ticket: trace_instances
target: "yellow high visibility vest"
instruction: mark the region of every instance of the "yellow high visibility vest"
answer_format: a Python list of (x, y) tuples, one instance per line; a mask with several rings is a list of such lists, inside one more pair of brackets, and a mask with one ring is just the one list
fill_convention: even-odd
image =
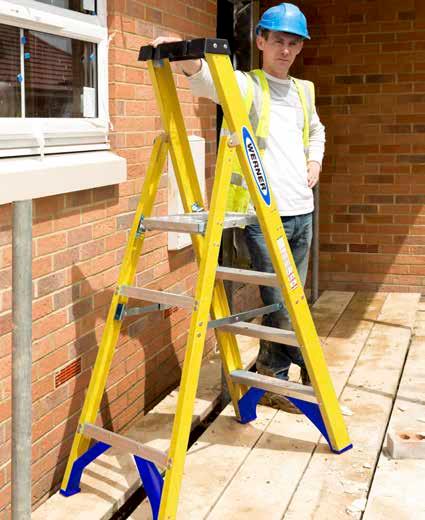
[[(267, 79), (263, 70), (257, 69), (246, 74), (248, 79), (247, 90), (244, 99), (245, 107), (249, 115), (250, 122), (256, 136), (260, 154), (263, 158), (267, 145), (267, 139), (269, 134), (270, 112), (270, 92)], [(232, 178), (228, 197), (226, 211), (246, 213), (248, 209), (250, 197), (242, 173), (238, 158), (235, 154), (232, 170)], [(315, 98), (314, 85), (311, 81), (301, 80), (291, 77), (297, 90), (304, 116), (303, 136), (304, 150), (307, 158), (309, 143), (310, 122), (315, 104)], [(227, 131), (227, 125), (224, 120), (222, 130)]]

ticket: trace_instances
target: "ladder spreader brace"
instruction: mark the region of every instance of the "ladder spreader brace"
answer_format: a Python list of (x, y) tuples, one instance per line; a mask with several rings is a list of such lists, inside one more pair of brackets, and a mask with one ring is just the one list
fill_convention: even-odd
[[(154, 520), (174, 520), (178, 512), (178, 502), (207, 328), (214, 328), (229, 391), (237, 419), (243, 424), (255, 419), (257, 403), (266, 391), (285, 396), (307, 416), (325, 437), (333, 453), (341, 453), (352, 448), (308, 305), (258, 151), (256, 141), (230, 61), (228, 41), (217, 39), (197, 39), (141, 48), (139, 60), (146, 61), (159, 107), (165, 132), (155, 139), (152, 153), (105, 326), (102, 338), (63, 480), (61, 494), (70, 496), (78, 492), (83, 469), (112, 446), (132, 454), (150, 502)], [(176, 306), (191, 309), (192, 313), (170, 446), (167, 454), (150, 446), (108, 431), (95, 425), (115, 349), (123, 321), (126, 317)], [(206, 58), (231, 136), (223, 136), (220, 140), (212, 195), (208, 213), (205, 209), (169, 61)], [(145, 236), (152, 230), (190, 232), (199, 270), (194, 297), (133, 287), (138, 262)], [(300, 348), (311, 382), (311, 387), (258, 374), (243, 370), (236, 338), (238, 334), (259, 338)], [(265, 273), (217, 266), (223, 229), (258, 222), (263, 232), (275, 273)], [(293, 332), (244, 321), (253, 317), (278, 310), (280, 303), (231, 315), (222, 280), (232, 280), (280, 288), (293, 325)], [(167, 153), (170, 153), (185, 214), (165, 217), (150, 217)], [(238, 158), (257, 215), (226, 214), (225, 210), (235, 152)], [(129, 297), (154, 303), (145, 307), (126, 308)], [(91, 438), (98, 441), (89, 448)]]

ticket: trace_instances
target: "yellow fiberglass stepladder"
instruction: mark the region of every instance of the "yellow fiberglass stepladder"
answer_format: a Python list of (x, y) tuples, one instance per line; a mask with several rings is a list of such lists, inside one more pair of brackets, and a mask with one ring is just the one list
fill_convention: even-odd
[[(112, 446), (132, 454), (150, 502), (154, 519), (171, 520), (176, 518), (181, 484), (207, 328), (215, 329), (229, 390), (238, 421), (246, 423), (256, 418), (256, 407), (265, 390), (284, 395), (312, 421), (327, 440), (333, 453), (341, 453), (352, 448), (305, 296), (262, 164), (254, 135), (230, 61), (227, 41), (218, 39), (198, 39), (141, 48), (139, 60), (147, 62), (158, 103), (165, 132), (155, 140), (151, 159), (137, 209), (101, 343), (60, 492), (67, 497), (77, 493), (84, 467)], [(161, 310), (172, 305), (192, 308), (192, 314), (169, 452), (161, 451), (96, 426), (96, 419), (122, 322), (125, 317), (155, 310)], [(201, 58), (205, 58), (210, 68), (230, 134), (220, 139), (213, 190), (209, 211), (205, 211), (169, 61)], [(136, 268), (146, 231), (159, 230), (190, 232), (199, 268), (199, 274), (194, 297), (133, 287)], [(225, 210), (234, 152), (238, 157), (274, 267), (275, 274), (218, 267), (218, 257), (223, 229), (256, 221), (255, 215), (226, 214)], [(258, 337), (300, 347), (312, 383), (309, 387), (242, 370), (236, 334)], [(231, 315), (223, 285), (223, 279), (280, 287), (289, 312), (295, 332), (257, 325), (243, 320), (277, 310), (278, 304)], [(171, 155), (185, 214), (154, 218), (150, 217), (165, 159), (168, 151)], [(149, 306), (128, 308), (128, 297), (155, 303)], [(90, 438), (98, 441), (89, 448)]]

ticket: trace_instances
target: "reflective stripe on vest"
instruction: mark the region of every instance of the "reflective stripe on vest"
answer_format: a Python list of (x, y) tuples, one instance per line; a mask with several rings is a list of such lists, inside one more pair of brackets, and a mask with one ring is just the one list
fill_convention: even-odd
[[(263, 158), (267, 145), (267, 141), (269, 133), (270, 117), (270, 93), (268, 81), (263, 70), (257, 69), (245, 74), (247, 78), (247, 92), (244, 97), (244, 101), (245, 107), (249, 115), (250, 122), (255, 134), (260, 154)], [(232, 169), (232, 175), (231, 182), (227, 204), (227, 211), (233, 211), (245, 213), (248, 209), (250, 197), (247, 188), (237, 156), (235, 153)], [(303, 138), (304, 150), (307, 161), (309, 143), (310, 123), (314, 108), (314, 83), (307, 81), (302, 81), (293, 77), (289, 78), (294, 82), (300, 101), (304, 115)], [(227, 122), (223, 121), (222, 131), (228, 132)]]
[(301, 82), (300, 80), (295, 78), (291, 78), (295, 84), (301, 104), (304, 116), (303, 139), (304, 146), (304, 150), (307, 157), (309, 145), (309, 135), (311, 118), (313, 113), (314, 103), (315, 100), (314, 85), (312, 82), (308, 81)]

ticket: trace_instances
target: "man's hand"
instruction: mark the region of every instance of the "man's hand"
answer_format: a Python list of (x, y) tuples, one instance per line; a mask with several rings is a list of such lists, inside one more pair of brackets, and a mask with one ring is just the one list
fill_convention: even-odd
[(316, 161), (309, 161), (307, 165), (307, 170), (308, 174), (307, 178), (308, 182), (308, 188), (312, 188), (316, 185), (319, 180), (320, 173), (321, 169), (321, 164)]
[[(190, 76), (200, 71), (202, 64), (201, 59), (195, 60), (186, 60), (178, 62), (178, 66), (185, 75)], [(176, 37), (159, 36), (148, 44), (152, 45), (154, 47), (166, 43), (172, 43), (182, 41), (182, 38)]]
[(154, 47), (156, 47), (161, 44), (168, 43), (170, 43), (182, 41), (182, 38), (176, 37), (159, 36), (148, 44)]

